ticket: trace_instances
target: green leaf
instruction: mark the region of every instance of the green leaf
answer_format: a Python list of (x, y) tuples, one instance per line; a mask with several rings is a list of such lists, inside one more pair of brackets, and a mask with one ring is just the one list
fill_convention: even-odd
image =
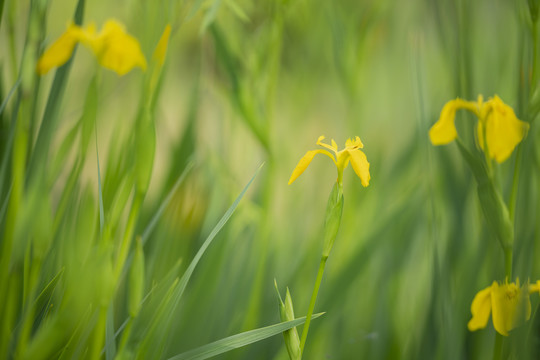
[(95, 132), (96, 134), (95, 138), (96, 140), (96, 153), (97, 163), (98, 181), (98, 185), (99, 207), (99, 214), (100, 234), (103, 230), (104, 224), (104, 213), (103, 198), (102, 189), (101, 178), (100, 169), (99, 156), (97, 138), (97, 124), (96, 126)]
[[(191, 277), (195, 268), (203, 255), (215, 237), (227, 222), (236, 209), (239, 203), (252, 183), (264, 164), (264, 162), (257, 170), (253, 176), (220, 220), (213, 229), (193, 259), (178, 283), (175, 287), (171, 295), (171, 300), (166, 313), (159, 314), (155, 319), (161, 318), (165, 315), (164, 319), (167, 319), (165, 325), (160, 325), (158, 329), (156, 320), (150, 326), (148, 331), (144, 337), (145, 340), (139, 350), (139, 357), (143, 358), (151, 354), (155, 357), (159, 357), (164, 348), (164, 343), (168, 338), (167, 334), (171, 324), (173, 317), (172, 315), (177, 307)], [(159, 330), (161, 335), (155, 333)]]
[(210, 8), (206, 13), (203, 19), (203, 21), (200, 30), (200, 34), (203, 34), (206, 30), (214, 21), (217, 15), (219, 9), (221, 5), (221, 0), (214, 0)]
[[(31, 156), (30, 163), (28, 167), (29, 173), (27, 178), (32, 178), (32, 172), (36, 170), (38, 164), (41, 168), (46, 162), (51, 141), (55, 128), (56, 122), (59, 115), (60, 105), (62, 100), (70, 70), (73, 62), (74, 54), (66, 63), (57, 70), (48, 97), (40, 128), (38, 134), (35, 146)], [(82, 25), (85, 4), (85, 0), (79, 0), (75, 12), (73, 20), (76, 25)]]
[[(257, 342), (281, 333), (292, 328), (300, 325), (304, 323), (307, 318), (303, 317), (297, 319), (257, 329), (238, 334), (213, 342), (181, 354), (169, 358), (169, 360), (203, 360), (229, 351), (238, 348)], [(323, 315), (325, 313), (319, 313), (312, 316), (313, 320)]]
[(114, 329), (114, 302), (112, 301), (109, 305), (107, 312), (106, 324), (105, 339), (105, 352), (107, 360), (111, 360), (115, 358), (116, 354), (115, 332)]
[(155, 227), (159, 219), (174, 196), (174, 195), (194, 165), (192, 161), (189, 161), (188, 163), (169, 192), (148, 224), (145, 229), (141, 236), (143, 245), (145, 244), (148, 238)]
[(61, 268), (60, 270), (43, 289), (36, 299), (35, 304), (36, 314), (41, 314), (35, 317), (39, 319), (40, 323), (45, 317), (51, 301), (52, 295), (58, 283), (64, 272), (64, 268)]
[(188, 21), (192, 19), (193, 17), (198, 11), (202, 4), (204, 0), (195, 0), (194, 3), (191, 8), (190, 11), (185, 20)]
[(249, 18), (245, 12), (238, 3), (233, 0), (225, 0), (225, 3), (234, 14), (241, 20), (245, 22), (249, 22)]
[(194, 270), (201, 258), (204, 253), (215, 237), (227, 222), (232, 215), (236, 209), (239, 203), (252, 183), (264, 164), (264, 162), (256, 171), (250, 180), (220, 220), (209, 235), (197, 253), (184, 274), (181, 279), (179, 285), (176, 295), (176, 303), (178, 303), (189, 281)]
[(20, 84), (21, 80), (19, 79), (18, 79), (11, 89), (6, 97), (0, 106), (0, 114), (2, 114), (2, 113), (10, 99), (13, 94), (17, 88)]

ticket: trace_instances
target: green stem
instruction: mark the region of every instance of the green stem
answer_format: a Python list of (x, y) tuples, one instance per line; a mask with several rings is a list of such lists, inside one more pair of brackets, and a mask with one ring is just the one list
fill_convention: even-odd
[(508, 279), (508, 281), (511, 281), (512, 277), (512, 270), (513, 256), (513, 252), (512, 248), (507, 248), (509, 249), (505, 249), (504, 254), (505, 252), (505, 275)]
[(538, 40), (537, 21), (533, 21), (531, 31), (532, 31), (533, 53), (532, 63), (531, 78), (530, 90), (529, 95), (533, 94), (535, 89), (536, 89), (536, 74), (537, 52), (537, 42)]
[(135, 196), (134, 200), (129, 216), (124, 236), (120, 245), (118, 253), (117, 260), (114, 271), (115, 279), (118, 280), (125, 262), (131, 244), (136, 223), (138, 218), (140, 207), (142, 202), (143, 196), (137, 192)]
[(496, 333), (495, 341), (494, 345), (493, 360), (501, 360), (502, 358), (503, 338), (502, 334)]
[(510, 197), (509, 200), (509, 214), (512, 224), (514, 224), (515, 214), (515, 210), (517, 199), (517, 195), (521, 163), (523, 143), (520, 143), (517, 150), (512, 184)]
[(311, 298), (305, 324), (303, 328), (300, 346), (301, 354), (303, 354), (303, 352), (309, 329), (310, 324), (314, 309), (316, 300), (322, 279), (326, 262), (328, 257), (326, 256), (322, 256), (315, 284)]
[(107, 311), (107, 307), (101, 306), (99, 310), (98, 321), (94, 330), (93, 336), (93, 340), (91, 346), (90, 359), (100, 359), (101, 350), (103, 346), (103, 342), (106, 326)]
[(123, 332), (119, 348), (117, 353), (121, 355), (126, 346), (130, 336), (134, 318), (130, 317), (126, 326)]

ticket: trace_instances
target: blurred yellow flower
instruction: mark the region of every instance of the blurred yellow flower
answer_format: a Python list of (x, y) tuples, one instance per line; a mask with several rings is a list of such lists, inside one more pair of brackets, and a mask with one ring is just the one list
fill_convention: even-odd
[(70, 59), (76, 43), (80, 42), (92, 50), (100, 65), (114, 71), (119, 75), (124, 75), (136, 67), (146, 70), (146, 60), (141, 50), (139, 43), (136, 38), (126, 33), (124, 26), (115, 20), (108, 20), (104, 25), (101, 31), (98, 34), (95, 27), (92, 23), (84, 29), (74, 24), (69, 25), (65, 33), (47, 49), (38, 61), (37, 68), (37, 72), (41, 75), (45, 74), (51, 69), (62, 65)]
[(330, 145), (321, 142), (326, 137), (320, 136), (317, 141), (317, 145), (321, 146), (333, 152), (333, 154), (326, 150), (322, 149), (308, 151), (301, 159), (293, 171), (288, 183), (289, 185), (295, 181), (306, 169), (316, 154), (324, 154), (331, 158), (337, 168), (338, 174), (338, 183), (342, 183), (342, 176), (343, 172), (350, 162), (355, 172), (360, 179), (363, 186), (366, 187), (369, 185), (370, 177), (369, 168), (370, 164), (367, 160), (366, 155), (359, 149), (363, 149), (363, 144), (358, 136), (353, 140), (347, 139), (344, 150), (338, 151), (337, 143), (332, 139)]
[(472, 318), (468, 324), (468, 330), (473, 331), (485, 328), (488, 322), (491, 312), (494, 327), (496, 331), (502, 335), (507, 336), (509, 331), (519, 326), (530, 318), (531, 312), (531, 306), (529, 294), (540, 290), (540, 281), (533, 285), (524, 284), (521, 288), (518, 279), (516, 283), (505, 281), (502, 285), (494, 281), (491, 286), (478, 292), (473, 300), (471, 307)]
[[(480, 94), (476, 102), (459, 99), (452, 100), (446, 103), (441, 112), (439, 119), (432, 127), (429, 131), (429, 136), (433, 145), (444, 145), (450, 143), (458, 137), (457, 131), (455, 125), (455, 114), (457, 110), (464, 109), (473, 113), (478, 117), (477, 132), (476, 134), (479, 146), (492, 158), (501, 163), (509, 157), (514, 149), (524, 137), (529, 127), (529, 124), (517, 118), (512, 108), (504, 103), (497, 95), (485, 102), (484, 103), (483, 98)], [(487, 142), (487, 150), (485, 145)]]

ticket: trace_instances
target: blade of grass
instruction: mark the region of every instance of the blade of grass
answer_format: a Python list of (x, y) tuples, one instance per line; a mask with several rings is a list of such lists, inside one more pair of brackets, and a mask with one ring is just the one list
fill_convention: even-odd
[[(241, 333), (213, 342), (181, 354), (172, 357), (167, 360), (202, 360), (251, 344), (279, 334), (294, 327), (298, 326), (304, 323), (307, 317), (303, 317), (297, 319)], [(313, 320), (323, 315), (325, 313), (319, 313), (312, 316)]]
[(116, 344), (115, 340), (114, 321), (114, 302), (110, 302), (112, 303), (108, 306), (106, 323), (105, 340), (105, 352), (107, 360), (111, 360), (115, 358), (116, 354)]
[(104, 213), (103, 198), (101, 180), (100, 168), (99, 157), (98, 147), (97, 134), (98, 134), (97, 129), (97, 125), (95, 122), (95, 130), (96, 152), (97, 163), (98, 181), (98, 186), (99, 208), (99, 214), (100, 234), (102, 233), (104, 224)]
[(179, 285), (175, 298), (175, 303), (178, 303), (189, 281), (194, 270), (201, 258), (204, 253), (215, 237), (227, 222), (232, 215), (236, 209), (239, 203), (252, 183), (264, 164), (264, 162), (258, 169), (227, 211), (223, 216), (207, 238), (197, 253), (184, 274), (181, 279)]
[(167, 195), (150, 221), (142, 234), (142, 244), (144, 245), (157, 224), (158, 221), (174, 196), (174, 195), (180, 186), (184, 181), (187, 175), (191, 170), (193, 168), (194, 164), (192, 160), (190, 160)]
[[(0, 193), (4, 187), (4, 184), (7, 177), (7, 169), (11, 155), (11, 152), (13, 145), (15, 129), (15, 123), (17, 116), (20, 102), (20, 98), (18, 96), (15, 101), (16, 101), (14, 108), (15, 109), (12, 115), (12, 119), (10, 128), (9, 132), (5, 146), (4, 154), (2, 158), (2, 163), (0, 169)], [(10, 98), (20, 84), (20, 78), (14, 85), (6, 98), (3, 102), (0, 108), (0, 115), (7, 104)], [(6, 200), (6, 204), (9, 197), (7, 195)]]
[(196, 13), (197, 13), (201, 6), (204, 0), (195, 0), (194, 3), (191, 8), (190, 11), (185, 20), (187, 21), (191, 20)]
[[(13, 94), (17, 88), (20, 84), (20, 79), (18, 79), (13, 86), (4, 100), (0, 106), (0, 114), (2, 114), (2, 113), (10, 99)], [(3, 0), (0, 0), (1, 1)]]
[[(62, 100), (74, 56), (73, 56), (66, 63), (57, 70), (50, 90), (42, 120), (38, 133), (35, 146), (30, 161), (28, 168), (28, 179), (32, 178), (32, 172), (36, 170), (36, 165), (43, 165), (47, 157), (50, 144), (55, 124), (59, 114), (60, 105)], [(76, 25), (82, 25), (83, 15), (84, 17), (85, 0), (78, 0), (73, 20)]]
[[(173, 318), (173, 314), (178, 305), (196, 266), (207, 249), (215, 237), (227, 222), (235, 211), (240, 201), (243, 197), (265, 163), (262, 163), (250, 180), (220, 220), (213, 229), (193, 259), (181, 278), (172, 295), (171, 302), (166, 319), (165, 325), (159, 325), (159, 331), (167, 334)], [(151, 326), (149, 332), (145, 335), (145, 340), (140, 349), (142, 354), (150, 354), (149, 349), (151, 345), (155, 350), (151, 352), (154, 357), (159, 357), (164, 347), (164, 343), (170, 336), (164, 336), (158, 337), (157, 344), (152, 341), (158, 326)]]

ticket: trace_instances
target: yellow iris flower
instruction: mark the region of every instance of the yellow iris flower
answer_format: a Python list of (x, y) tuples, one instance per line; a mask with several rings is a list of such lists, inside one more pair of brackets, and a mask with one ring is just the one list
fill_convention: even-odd
[(520, 287), (519, 278), (515, 283), (506, 281), (501, 284), (495, 281), (489, 287), (478, 292), (473, 300), (471, 307), (472, 318), (468, 323), (468, 330), (473, 331), (485, 328), (488, 322), (490, 314), (492, 314), (493, 325), (496, 331), (502, 335), (508, 336), (510, 331), (519, 326), (529, 319), (531, 314), (531, 306), (529, 294), (535, 292), (540, 292), (540, 280), (535, 284), (530, 285), (526, 284)]
[(130, 71), (135, 67), (139, 67), (145, 71), (147, 65), (146, 60), (141, 50), (138, 40), (126, 32), (124, 26), (115, 20), (107, 20), (99, 33), (93, 24), (83, 28), (73, 24), (69, 25), (65, 33), (60, 36), (44, 53), (38, 61), (37, 66), (37, 71), (41, 76), (53, 68), (60, 66), (67, 62), (71, 57), (76, 44), (80, 42), (92, 50), (100, 65), (114, 71), (119, 75), (124, 75)]
[[(488, 152), (489, 157), (501, 163), (509, 157), (516, 146), (521, 142), (529, 128), (529, 124), (517, 118), (512, 108), (504, 103), (497, 95), (484, 102), (483, 98), (480, 94), (476, 102), (459, 99), (452, 100), (446, 103), (441, 112), (439, 119), (432, 127), (429, 131), (429, 136), (433, 145), (444, 145), (450, 143), (458, 137), (457, 131), (455, 125), (455, 115), (457, 110), (464, 109), (474, 113), (479, 119), (476, 132), (478, 143), (481, 149)], [(487, 150), (485, 145), (487, 142)]]
[(363, 149), (363, 144), (358, 136), (353, 140), (347, 139), (344, 150), (338, 151), (337, 145), (333, 139), (331, 141), (331, 145), (323, 143), (325, 136), (320, 136), (318, 139), (316, 144), (332, 151), (332, 153), (323, 149), (312, 150), (307, 152), (301, 159), (293, 171), (288, 183), (289, 185), (295, 181), (305, 170), (311, 162), (316, 154), (324, 154), (331, 158), (337, 168), (338, 174), (338, 182), (341, 186), (343, 172), (350, 162), (355, 172), (360, 179), (363, 186), (366, 187), (369, 185), (370, 177), (369, 168), (370, 164), (367, 160), (366, 155), (359, 149)]

